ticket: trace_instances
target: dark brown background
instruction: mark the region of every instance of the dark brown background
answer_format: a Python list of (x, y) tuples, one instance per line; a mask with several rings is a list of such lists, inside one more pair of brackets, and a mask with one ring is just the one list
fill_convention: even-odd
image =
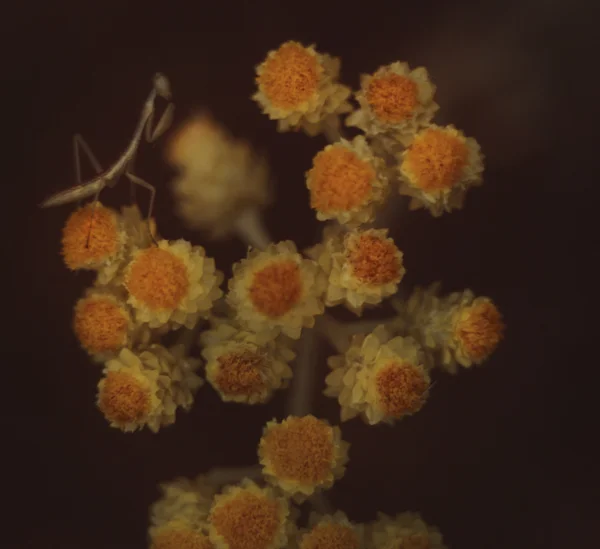
[[(3, 15), (3, 83), (8, 118), (18, 123), (4, 148), (7, 165), (20, 161), (13, 175), (4, 175), (4, 271), (9, 275), (3, 368), (4, 480), (3, 547), (100, 549), (145, 547), (148, 505), (157, 497), (156, 484), (178, 475), (193, 476), (213, 466), (253, 464), (263, 422), (283, 414), (285, 393), (265, 407), (223, 406), (210, 388), (203, 387), (192, 411), (156, 436), (146, 432), (127, 435), (108, 427), (94, 404), (99, 371), (79, 348), (70, 328), (71, 308), (92, 277), (67, 272), (59, 256), (60, 229), (70, 208), (39, 212), (35, 205), (48, 194), (73, 182), (72, 134), (81, 132), (105, 166), (118, 156), (129, 138), (154, 71), (161, 70), (171, 78), (179, 121), (195, 107), (206, 107), (237, 136), (247, 138), (270, 156), (278, 197), (266, 220), (275, 240), (292, 238), (302, 247), (315, 241), (319, 226), (308, 206), (303, 174), (324, 141), (300, 135), (280, 135), (252, 101), (254, 66), (273, 48), (289, 38), (316, 44), (320, 50), (343, 58), (343, 80), (356, 88), (359, 75), (398, 59), (427, 66), (437, 87), (441, 123), (453, 123), (478, 139), (486, 155), (486, 184), (470, 193), (465, 210), (436, 220), (424, 213), (400, 214), (392, 232), (406, 257), (405, 289), (442, 279), (448, 292), (468, 287), (497, 301), (508, 323), (507, 339), (486, 367), (440, 378), (425, 409), (394, 428), (368, 427), (355, 420), (343, 426), (344, 437), (352, 443), (349, 472), (331, 493), (333, 501), (356, 521), (373, 519), (376, 512), (418, 511), (441, 528), (449, 545), (455, 549), (584, 548), (597, 546), (598, 487), (592, 448), (597, 432), (596, 389), (592, 379), (598, 359), (590, 353), (594, 287), (583, 257), (598, 256), (592, 190), (598, 176), (584, 164), (594, 159), (593, 76), (583, 61), (593, 46), (584, 3), (529, 1), (515, 3), (377, 2), (351, 3), (192, 2), (102, 3), (95, 7), (72, 1), (19, 5)], [(137, 173), (158, 185), (158, 224), (165, 238), (185, 237), (204, 245), (224, 271), (245, 252), (240, 242), (213, 243), (183, 230), (175, 217), (159, 146), (143, 148)], [(319, 396), (313, 413), (337, 421), (336, 403)], [(125, 196), (117, 189), (104, 198), (115, 205)]]

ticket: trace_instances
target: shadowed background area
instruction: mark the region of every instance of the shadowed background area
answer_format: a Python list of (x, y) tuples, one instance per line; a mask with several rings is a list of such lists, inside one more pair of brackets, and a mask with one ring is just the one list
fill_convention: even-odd
[[(502, 4), (369, 2), (355, 6), (326, 1), (317, 5), (259, 2), (196, 3), (180, 9), (176, 3), (102, 3), (102, 9), (66, 0), (18, 10), (6, 33), (4, 76), (10, 75), (9, 108), (21, 116), (12, 140), (22, 160), (5, 203), (12, 229), (5, 236), (12, 305), (5, 345), (8, 351), (3, 454), (8, 461), (9, 548), (31, 547), (104, 549), (145, 547), (149, 505), (158, 497), (157, 483), (179, 476), (194, 476), (214, 466), (253, 465), (263, 423), (284, 414), (285, 391), (264, 407), (225, 406), (207, 385), (200, 390), (193, 409), (157, 435), (146, 432), (126, 435), (109, 427), (94, 405), (100, 371), (80, 349), (71, 329), (72, 306), (93, 279), (89, 272), (75, 275), (65, 269), (59, 254), (61, 229), (70, 207), (38, 212), (36, 206), (46, 195), (73, 183), (72, 135), (80, 132), (105, 167), (122, 152), (133, 130), (153, 73), (159, 69), (171, 79), (178, 123), (197, 108), (206, 108), (237, 137), (248, 139), (270, 159), (277, 197), (265, 219), (274, 240), (293, 239), (301, 249), (317, 241), (320, 227), (308, 205), (304, 173), (326, 141), (299, 134), (280, 134), (250, 98), (254, 90), (254, 66), (282, 42), (292, 38), (342, 58), (342, 80), (356, 89), (361, 75), (398, 59), (427, 67), (437, 88), (438, 123), (452, 123), (478, 140), (486, 157), (485, 185), (470, 192), (464, 210), (435, 220), (428, 213), (398, 210), (390, 224), (392, 235), (404, 253), (407, 270), (403, 291), (441, 279), (445, 292), (469, 288), (496, 301), (508, 324), (507, 338), (487, 365), (453, 376), (440, 376), (423, 411), (393, 427), (369, 427), (355, 420), (341, 426), (345, 439), (352, 443), (348, 473), (331, 492), (331, 501), (356, 521), (372, 520), (377, 512), (417, 511), (441, 529), (449, 546), (459, 549), (592, 547), (590, 536), (598, 515), (597, 485), (588, 433), (593, 423), (586, 337), (587, 283), (582, 257), (594, 228), (589, 190), (593, 180), (580, 160), (593, 153), (591, 140), (574, 148), (573, 138), (584, 135), (588, 111), (581, 52), (592, 47), (584, 31), (586, 18), (577, 2), (502, 2)], [(157, 222), (164, 238), (186, 238), (204, 246), (226, 275), (246, 251), (239, 241), (212, 242), (183, 228), (174, 214), (162, 139), (156, 146), (142, 146), (136, 172), (157, 186)], [(321, 347), (313, 414), (338, 422), (337, 402), (320, 396), (328, 348)], [(114, 206), (128, 199), (126, 185), (104, 193), (102, 200)], [(147, 197), (138, 192), (142, 209)]]

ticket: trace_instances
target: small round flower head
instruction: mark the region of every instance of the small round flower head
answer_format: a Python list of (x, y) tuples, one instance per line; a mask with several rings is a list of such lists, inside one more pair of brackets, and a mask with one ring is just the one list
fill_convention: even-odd
[(329, 307), (343, 304), (358, 315), (362, 314), (364, 307), (378, 305), (385, 298), (395, 294), (405, 271), (403, 264), (403, 255), (391, 238), (387, 238), (388, 230), (371, 229), (365, 230), (355, 229), (345, 233), (337, 227), (325, 229), (323, 242), (308, 251), (309, 256), (316, 260), (328, 277), (328, 284), (325, 296), (325, 305)]
[(313, 158), (313, 167), (306, 173), (306, 181), (310, 194), (310, 206), (317, 211), (317, 219), (322, 221), (333, 219), (351, 227), (374, 221), (375, 209), (386, 199), (388, 188), (388, 181), (384, 171), (383, 161), (374, 156), (363, 136), (357, 136), (350, 142), (343, 139), (326, 147)]
[(275, 492), (269, 487), (261, 488), (251, 481), (246, 479), (238, 486), (229, 486), (220, 494), (215, 496), (209, 517), (209, 527), (210, 539), (217, 549), (279, 549), (285, 547), (289, 538), (294, 532), (294, 526), (290, 518), (290, 510), (286, 499), (276, 496)]
[(329, 489), (335, 481), (343, 476), (348, 458), (349, 444), (341, 439), (341, 432), (339, 428), (330, 426), (327, 421), (309, 415), (302, 417), (291, 416), (279, 423), (275, 421), (267, 423), (260, 442), (258, 451), (260, 462), (263, 467), (263, 474), (270, 483), (278, 487), (297, 502), (302, 502), (316, 491)]
[(118, 428), (125, 432), (131, 432), (146, 426), (154, 432), (175, 422), (176, 409), (180, 407), (188, 411), (193, 402), (193, 394), (202, 384), (202, 380), (193, 372), (199, 367), (199, 361), (183, 357), (183, 349), (179, 346), (169, 350), (159, 345), (153, 345), (138, 355), (126, 348), (122, 350), (117, 358), (108, 361), (105, 366), (104, 375), (98, 385), (98, 407), (112, 427)]
[(439, 296), (439, 284), (435, 284), (427, 289), (417, 288), (406, 302), (395, 299), (392, 303), (399, 314), (392, 326), (396, 331), (409, 333), (418, 340), (436, 359), (436, 364), (449, 373), (457, 373), (459, 365), (467, 368), (475, 364), (482, 364), (491, 356), (504, 336), (505, 326), (501, 314), (491, 299), (483, 296), (476, 297), (471, 290), (453, 293), (443, 297)]
[(90, 270), (98, 270), (105, 267), (118, 265), (122, 261), (126, 237), (119, 215), (113, 210), (105, 207), (97, 202), (88, 204), (76, 210), (69, 216), (63, 229), (62, 244), (62, 256), (67, 267), (71, 270), (85, 269)]
[(297, 537), (298, 541), (297, 545), (298, 549), (361, 549), (364, 545), (364, 527), (350, 522), (344, 513), (340, 511), (336, 511), (333, 515), (321, 515), (313, 512), (309, 517), (308, 528), (299, 532)]
[(314, 261), (303, 258), (297, 251), (295, 244), (291, 240), (269, 245), (264, 251), (250, 250), (247, 258), (233, 266), (233, 276), (229, 282), (228, 304), (236, 311), (237, 319), (246, 329), (259, 333), (266, 332), (276, 335), (282, 332), (291, 338), (298, 339), (303, 327), (313, 327), (316, 317), (324, 311), (322, 296), (326, 283), (325, 276)]
[(437, 528), (426, 524), (417, 513), (405, 512), (392, 517), (380, 513), (378, 519), (371, 524), (370, 546), (376, 549), (446, 549), (442, 536)]
[(161, 498), (152, 505), (150, 511), (151, 524), (156, 527), (167, 525), (175, 521), (185, 523), (195, 530), (200, 530), (206, 526), (209, 512), (215, 492), (214, 488), (206, 482), (204, 476), (200, 475), (196, 479), (178, 478), (172, 481), (160, 485)]
[(312, 45), (305, 47), (298, 42), (288, 41), (275, 50), (269, 52), (265, 61), (257, 67), (257, 78), (258, 92), (252, 97), (262, 108), (263, 112), (271, 119), (278, 121), (278, 131), (300, 128), (310, 135), (315, 135), (329, 127), (337, 128), (339, 124), (338, 115), (350, 111), (351, 107), (347, 100), (351, 93), (349, 88), (338, 83), (340, 64), (339, 59), (318, 53)]
[(172, 138), (168, 146), (167, 160), (181, 171), (172, 183), (172, 187), (176, 200), (176, 207), (178, 215), (189, 229), (206, 231), (214, 238), (221, 238), (227, 236), (234, 230), (239, 213), (250, 207), (261, 209), (270, 202), (269, 175), (268, 165), (265, 160), (257, 156), (247, 143), (235, 140), (219, 125), (206, 114), (190, 118)]
[(432, 125), (417, 133), (413, 141), (399, 156), (399, 170), (401, 178), (400, 193), (411, 197), (411, 209), (426, 208), (436, 217), (462, 207), (467, 190), (482, 183), (483, 159), (478, 143), (472, 138), (465, 137), (463, 133), (452, 126), (443, 127)]
[(183, 521), (176, 520), (159, 527), (152, 527), (149, 534), (150, 540), (150, 549), (215, 549), (207, 534), (200, 530), (195, 529), (187, 523)]
[(341, 408), (341, 420), (345, 421), (360, 414), (364, 421), (371, 425), (383, 422), (390, 424), (421, 409), (427, 399), (430, 380), (422, 350), (412, 338), (396, 337), (390, 340), (390, 334), (380, 325), (369, 335), (360, 334), (353, 337), (351, 345), (344, 355), (332, 356), (327, 361), (332, 371), (326, 378), (325, 396), (337, 398)]
[(121, 207), (121, 213), (119, 217), (124, 237), (124, 244), (121, 255), (121, 260), (116, 262), (111, 262), (99, 267), (95, 284), (99, 286), (113, 285), (114, 286), (121, 284), (122, 280), (123, 271), (135, 250), (148, 247), (153, 244), (153, 239), (157, 239), (157, 230), (155, 221), (153, 218), (146, 220), (142, 215), (137, 205)]
[(474, 364), (481, 364), (494, 352), (503, 336), (505, 327), (500, 313), (492, 300), (486, 297), (475, 297), (472, 292), (465, 292), (460, 297), (454, 314), (452, 347), (456, 361), (464, 367), (468, 367)]
[(222, 296), (219, 286), (223, 279), (223, 274), (216, 270), (214, 260), (206, 257), (204, 249), (200, 246), (192, 246), (185, 239), (172, 242), (161, 240), (158, 245), (136, 251), (125, 271), (123, 283), (129, 294), (128, 301), (135, 311), (136, 320), (141, 323), (147, 323), (152, 329), (167, 325), (174, 327), (184, 326), (192, 328), (200, 316), (207, 316), (215, 300)]
[(358, 127), (369, 136), (390, 135), (405, 146), (420, 127), (428, 124), (439, 107), (434, 101), (435, 86), (431, 83), (426, 68), (420, 67), (411, 71), (407, 63), (396, 62), (379, 68), (373, 75), (361, 75), (361, 89), (356, 95), (361, 108), (353, 113), (346, 119), (346, 125)]
[(84, 297), (78, 300), (74, 308), (73, 329), (82, 347), (97, 361), (103, 362), (117, 355), (122, 348), (130, 346), (134, 330), (134, 324), (127, 305), (113, 292), (97, 288), (92, 288), (87, 291)]
[(224, 322), (202, 334), (200, 340), (203, 347), (202, 354), (206, 361), (206, 378), (225, 402), (229, 401), (250, 404), (266, 403), (275, 390), (287, 387), (292, 371), (288, 363), (294, 359), (295, 354), (283, 344), (281, 338), (272, 338), (264, 333), (258, 334), (243, 330), (228, 322)]

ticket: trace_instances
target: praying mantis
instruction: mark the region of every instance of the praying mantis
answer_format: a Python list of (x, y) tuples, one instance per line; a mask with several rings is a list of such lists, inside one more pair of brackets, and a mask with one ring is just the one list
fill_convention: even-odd
[[(76, 180), (76, 185), (51, 195), (40, 204), (40, 208), (48, 208), (70, 203), (94, 196), (93, 208), (95, 208), (101, 191), (106, 187), (112, 188), (117, 184), (121, 176), (125, 175), (131, 183), (147, 189), (150, 193), (150, 198), (147, 221), (151, 218), (155, 197), (155, 187), (129, 172), (134, 160), (143, 135), (149, 144), (154, 141), (167, 130), (172, 121), (174, 106), (170, 101), (171, 97), (170, 83), (163, 73), (156, 73), (153, 78), (153, 87), (145, 102), (135, 131), (127, 147), (120, 157), (108, 169), (103, 170), (90, 148), (79, 133), (74, 136), (74, 153)], [(97, 175), (91, 179), (84, 182), (81, 178), (80, 149), (86, 154)], [(161, 97), (169, 101), (169, 104), (154, 129), (152, 127), (156, 97)], [(93, 220), (93, 215), (87, 242), (89, 242)]]

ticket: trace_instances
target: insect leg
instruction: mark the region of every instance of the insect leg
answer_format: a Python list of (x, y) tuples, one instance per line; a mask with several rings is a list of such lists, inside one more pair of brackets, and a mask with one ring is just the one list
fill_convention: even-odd
[(96, 158), (93, 154), (90, 148), (80, 134), (75, 134), (73, 139), (74, 145), (74, 154), (76, 178), (76, 184), (81, 184), (82, 182), (81, 176), (80, 157), (79, 149), (80, 147), (87, 156), (92, 166), (98, 175), (102, 172), (102, 168)]
[(174, 103), (169, 103), (165, 109), (155, 128), (152, 129), (154, 109), (152, 111), (146, 123), (145, 130), (145, 137), (147, 142), (151, 143), (158, 139), (172, 124), (174, 113)]
[(151, 229), (150, 222), (153, 210), (156, 190), (154, 186), (150, 184), (136, 176), (128, 172), (127, 171), (126, 175), (130, 180), (133, 183), (142, 187), (146, 189), (151, 192), (149, 206), (146, 221), (148, 228), (149, 233), (154, 243), (157, 244)]
[[(74, 152), (74, 158), (76, 181), (76, 185), (82, 184), (81, 171), (80, 148), (87, 156), (92, 166), (97, 174), (101, 174), (102, 170), (101, 166), (88, 145), (80, 134), (75, 134), (73, 138)], [(81, 205), (81, 200), (79, 200), (77, 205)]]

